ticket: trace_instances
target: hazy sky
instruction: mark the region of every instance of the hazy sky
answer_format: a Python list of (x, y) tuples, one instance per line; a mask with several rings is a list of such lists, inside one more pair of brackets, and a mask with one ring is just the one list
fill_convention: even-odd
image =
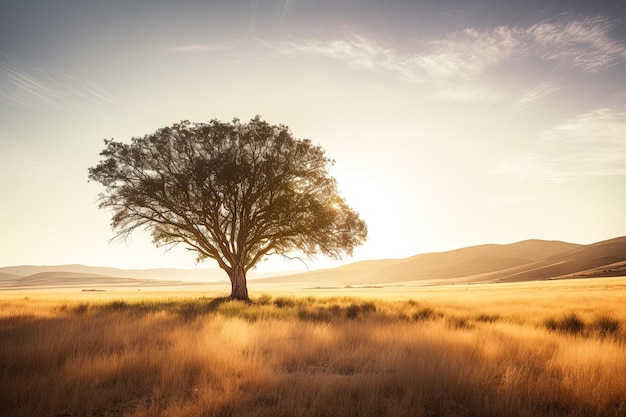
[[(127, 141), (183, 119), (195, 121), (249, 119), (257, 114), (271, 123), (288, 125), (296, 137), (307, 138), (323, 146), (336, 163), (332, 171), (346, 199), (369, 225), (369, 241), (344, 263), (364, 259), (396, 258), (484, 243), (507, 243), (533, 238), (589, 243), (626, 234), (626, 3), (618, 1), (400, 1), (333, 0), (231, 1), (55, 1), (1, 0), (0, 9), (0, 265), (76, 263), (122, 267), (194, 267), (195, 256), (180, 248), (168, 252), (153, 247), (147, 232), (137, 232), (128, 243), (108, 243), (110, 213), (96, 208), (101, 185), (87, 182), (87, 168), (98, 163), (105, 138)], [(263, 268), (302, 267), (277, 261)]]

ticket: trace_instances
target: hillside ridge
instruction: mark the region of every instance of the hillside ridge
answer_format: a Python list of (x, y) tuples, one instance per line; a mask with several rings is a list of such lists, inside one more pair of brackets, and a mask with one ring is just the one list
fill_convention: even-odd
[[(626, 276), (626, 235), (586, 245), (550, 240), (531, 239), (509, 244), (487, 244), (466, 247), (443, 252), (424, 253), (400, 259), (365, 260), (330, 269), (253, 279), (250, 285), (269, 284), (283, 284), (311, 286), (432, 285), (470, 283), (491, 283), (574, 278), (588, 278), (614, 276)], [(28, 288), (41, 286), (48, 288), (74, 286), (164, 286), (187, 285), (191, 282), (209, 284), (227, 281), (227, 276), (219, 268), (195, 270), (167, 269), (128, 270), (106, 267), (92, 267), (76, 264), (69, 265), (40, 266), (26, 265), (0, 268), (0, 289)]]

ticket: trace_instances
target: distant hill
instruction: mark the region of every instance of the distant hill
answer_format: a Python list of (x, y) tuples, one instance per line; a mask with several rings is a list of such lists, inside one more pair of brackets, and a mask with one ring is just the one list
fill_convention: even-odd
[(0, 281), (15, 279), (20, 277), (19, 275), (4, 273), (0, 272)]
[[(95, 267), (76, 264), (68, 265), (38, 266), (28, 265), (5, 267), (0, 268), (0, 289), (59, 288), (94, 288), (115, 287), (176, 286), (205, 285), (228, 282), (228, 277), (224, 271), (218, 268), (190, 269), (122, 269), (107, 267)], [(249, 278), (273, 276), (272, 274), (251, 272)], [(277, 273), (278, 277), (286, 273)]]
[[(469, 247), (443, 252), (421, 254), (403, 259), (390, 259), (363, 261), (331, 269), (289, 275), (283, 274), (268, 278), (256, 278), (251, 285), (260, 286), (264, 284), (288, 284), (303, 287), (401, 285), (435, 285), (459, 283), (490, 283), (573, 278), (588, 278), (612, 276), (626, 276), (626, 236), (587, 245), (581, 245), (558, 241), (530, 240), (505, 245), (489, 244)], [(80, 265), (62, 265), (58, 266), (21, 266), (0, 268), (0, 289), (132, 287), (155, 286), (173, 286), (228, 281), (226, 274), (220, 269), (187, 270), (169, 269), (127, 270), (103, 267), (91, 267)]]
[(573, 278), (611, 276), (626, 276), (626, 236), (589, 245), (581, 245), (558, 241), (528, 240), (506, 245), (489, 244), (470, 247), (444, 252), (422, 254), (403, 259), (391, 259), (359, 262), (332, 269), (256, 281), (270, 283), (289, 282), (305, 282), (315, 286), (378, 285), (432, 285), (462, 283), (480, 283), (511, 282), (565, 278)]
[(81, 288), (86, 289), (116, 287), (143, 287), (186, 286), (192, 283), (208, 283), (228, 280), (226, 274), (220, 269), (200, 269), (194, 270), (172, 269), (164, 269), (128, 270), (106, 267), (95, 267), (74, 264), (70, 265), (38, 266), (26, 265), (0, 268), (0, 289), (22, 289), (39, 288), (43, 289), (62, 288)]
[[(527, 264), (554, 255), (578, 248), (580, 245), (557, 241), (529, 240), (506, 245), (488, 244), (458, 249), (446, 252), (421, 254), (397, 262), (381, 265), (381, 268), (371, 269), (360, 276), (353, 278), (353, 282), (361, 281), (367, 283), (396, 282), (424, 279), (444, 279), (461, 278), (509, 268)], [(349, 264), (346, 269), (350, 268)]]
[(20, 277), (0, 282), (0, 288), (8, 289), (13, 288), (55, 288), (70, 287), (72, 288), (83, 287), (87, 289), (91, 288), (114, 287), (131, 287), (162, 286), (181, 285), (185, 283), (181, 281), (169, 281), (113, 277), (94, 274), (86, 274), (66, 272), (43, 272), (24, 277)]
[(122, 269), (107, 267), (95, 267), (76, 264), (69, 265), (39, 266), (25, 265), (0, 268), (0, 274), (6, 274), (24, 277), (45, 272), (56, 272), (84, 274), (92, 274), (112, 277), (146, 279), (169, 280), (176, 281), (195, 281), (228, 280), (227, 275), (220, 268), (190, 269), (169, 269), (165, 268), (155, 269)]
[(487, 280), (495, 282), (508, 282), (568, 278), (585, 278), (607, 276), (626, 276), (626, 236), (579, 247), (575, 249), (551, 256), (535, 262), (483, 276), (483, 280)]

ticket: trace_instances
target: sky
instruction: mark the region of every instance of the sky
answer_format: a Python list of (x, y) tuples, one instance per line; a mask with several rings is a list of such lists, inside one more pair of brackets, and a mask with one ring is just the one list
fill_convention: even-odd
[[(366, 259), (399, 258), (487, 243), (505, 244), (527, 239), (559, 240), (587, 244), (626, 234), (626, 3), (617, 1), (403, 0), (372, 1), (362, 0), (142, 1), (0, 0), (0, 266), (75, 264), (126, 268), (195, 267), (195, 256), (180, 246), (170, 250), (153, 247), (148, 231), (138, 231), (126, 242), (111, 241), (110, 212), (98, 209), (96, 200), (103, 187), (87, 180), (87, 170), (98, 163), (105, 138), (126, 141), (180, 121), (248, 120), (257, 115), (270, 123), (288, 125), (295, 137), (312, 139), (336, 162), (331, 171), (348, 203), (368, 223), (369, 241), (338, 264), (321, 258), (306, 261), (311, 270)], [(270, 258), (258, 270), (303, 269), (301, 262)], [(217, 266), (208, 260), (199, 267)]]

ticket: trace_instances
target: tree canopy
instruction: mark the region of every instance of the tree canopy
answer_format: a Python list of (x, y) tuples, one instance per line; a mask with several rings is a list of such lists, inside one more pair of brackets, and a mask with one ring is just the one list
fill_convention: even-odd
[(99, 207), (113, 210), (111, 225), (119, 238), (125, 238), (137, 228), (149, 229), (156, 246), (183, 244), (197, 253), (198, 262), (211, 257), (228, 274), (232, 285), (231, 298), (248, 300), (246, 273), (266, 255), (298, 253), (308, 257), (319, 253), (337, 259), (346, 254), (351, 255), (355, 247), (362, 244), (367, 236), (367, 226), (339, 194), (336, 181), (327, 171), (335, 162), (324, 155), (324, 150), (307, 139), (296, 139), (285, 125), (270, 125), (257, 116), (245, 124), (235, 118), (231, 124), (213, 120), (208, 123), (181, 122), (144, 136), (132, 138), (130, 144), (105, 139), (105, 149), (99, 154), (104, 158), (96, 166), (89, 168), (89, 179), (100, 183), (107, 188), (99, 196)]

